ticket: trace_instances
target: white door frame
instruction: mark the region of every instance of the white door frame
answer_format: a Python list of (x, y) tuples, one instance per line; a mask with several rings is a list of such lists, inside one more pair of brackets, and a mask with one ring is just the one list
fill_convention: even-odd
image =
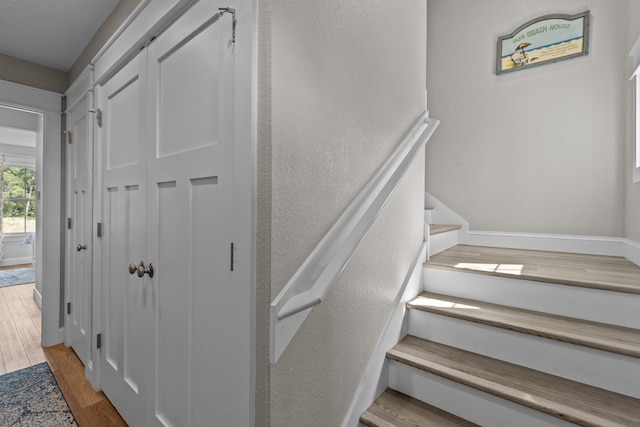
[[(62, 188), (61, 123), (61, 94), (0, 80), (0, 104), (33, 112), (42, 115), (42, 137), (38, 137), (36, 148), (36, 163), (37, 185), (40, 196), (36, 217), (37, 229), (36, 235), (37, 245), (36, 281), (41, 285), (42, 327), (41, 341), (43, 346), (50, 346), (63, 342), (63, 329), (61, 323), (61, 236), (63, 231), (61, 213)], [(37, 291), (34, 291), (34, 297), (38, 298)]]

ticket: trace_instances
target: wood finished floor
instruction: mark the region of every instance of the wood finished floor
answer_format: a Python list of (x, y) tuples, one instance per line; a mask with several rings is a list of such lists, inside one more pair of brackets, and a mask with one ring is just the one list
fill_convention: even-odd
[(462, 245), (458, 245), (431, 257), (430, 261), (424, 264), (428, 268), (437, 268), (508, 277), (586, 287), (622, 292), (640, 294), (640, 267), (621, 257), (514, 249)]
[(71, 349), (61, 344), (44, 348), (47, 360), (65, 398), (77, 422), (80, 427), (128, 427), (127, 423), (123, 420), (111, 403), (102, 392), (95, 391), (85, 376), (84, 367), (79, 359)]
[(0, 375), (28, 367), (46, 361), (45, 355), (41, 346), (41, 310), (33, 298), (34, 283), (28, 284), (0, 287)]
[(103, 393), (95, 391), (84, 375), (84, 367), (73, 351), (62, 344), (45, 348), (41, 348), (41, 310), (33, 298), (34, 283), (29, 284), (0, 287), (0, 375), (22, 369), (47, 361), (77, 422), (80, 427), (127, 427), (127, 425)]

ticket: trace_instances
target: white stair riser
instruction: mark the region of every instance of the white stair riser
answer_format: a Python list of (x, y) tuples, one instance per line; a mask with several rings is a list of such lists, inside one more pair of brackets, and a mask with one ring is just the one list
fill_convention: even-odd
[(401, 392), (482, 426), (503, 427), (574, 427), (576, 425), (492, 395), (423, 371), (395, 361), (390, 361), (389, 371), (390, 377), (390, 387)]
[(433, 224), (432, 215), (432, 210), (430, 209), (425, 209), (425, 224)]
[(430, 242), (429, 246), (430, 256), (432, 256), (443, 251), (459, 244), (459, 230), (454, 230), (436, 234), (430, 236)]
[(430, 268), (425, 268), (423, 272), (424, 286), (426, 291), (537, 311), (633, 328), (640, 329), (640, 295), (607, 291), (595, 289), (516, 279)]
[(409, 334), (497, 359), (623, 394), (640, 398), (640, 359), (573, 344), (547, 339), (540, 337), (417, 310), (409, 310)]

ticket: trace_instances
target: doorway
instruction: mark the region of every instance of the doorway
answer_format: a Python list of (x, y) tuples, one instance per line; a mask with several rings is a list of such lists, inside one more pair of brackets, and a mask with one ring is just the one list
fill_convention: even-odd
[[(0, 80), (0, 108), (9, 113), (21, 112), (27, 120), (35, 121), (36, 142), (32, 153), (35, 153), (35, 188), (33, 198), (17, 197), (13, 202), (23, 202), (22, 208), (14, 212), (17, 218), (22, 213), (23, 237), (17, 244), (24, 250), (31, 251), (27, 258), (33, 262), (35, 257), (35, 285), (32, 296), (42, 308), (40, 328), (42, 346), (49, 346), (62, 342), (61, 289), (61, 205), (62, 161), (61, 152), (60, 117), (61, 95), (55, 93)], [(13, 155), (8, 158), (18, 169), (22, 166), (23, 172), (14, 171), (20, 177), (31, 173), (23, 169), (33, 165), (33, 156), (28, 162), (24, 156)], [(29, 213), (35, 203), (35, 223)], [(32, 239), (27, 239), (29, 232), (33, 228)], [(34, 126), (31, 126), (29, 135), (33, 135)], [(21, 223), (20, 219), (14, 219), (15, 223)]]
[(0, 196), (0, 221), (2, 225), (0, 229), (0, 313), (0, 335), (1, 339), (0, 352), (0, 373), (12, 372), (44, 361), (44, 354), (40, 345), (41, 339), (41, 289), (35, 284), (37, 227), (36, 214), (38, 203), (36, 199), (37, 178), (36, 161), (36, 152), (38, 141), (42, 139), (41, 114), (12, 107), (0, 106), (0, 178), (2, 185)]

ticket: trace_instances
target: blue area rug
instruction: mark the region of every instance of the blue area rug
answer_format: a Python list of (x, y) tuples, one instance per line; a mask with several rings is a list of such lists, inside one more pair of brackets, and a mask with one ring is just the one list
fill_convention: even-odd
[(4, 286), (8, 286), (27, 283), (31, 283), (35, 282), (35, 267), (30, 267), (28, 268), (20, 268), (14, 269), (0, 270), (0, 287)]
[(25, 427), (46, 426), (57, 427), (78, 426), (49, 367), (46, 362), (0, 376), (0, 426), (15, 427)]

